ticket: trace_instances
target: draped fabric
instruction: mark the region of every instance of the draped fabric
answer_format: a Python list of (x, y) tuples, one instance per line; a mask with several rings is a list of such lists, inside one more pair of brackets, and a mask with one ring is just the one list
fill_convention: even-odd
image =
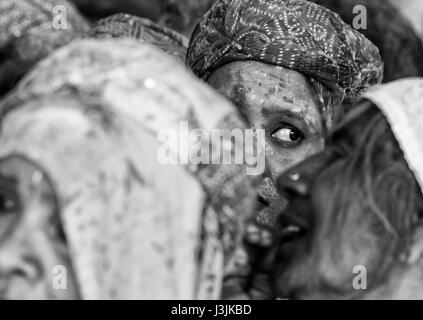
[(150, 43), (160, 48), (169, 54), (184, 62), (186, 57), (186, 53), (188, 45), (188, 39), (182, 35), (168, 28), (161, 26), (147, 19), (125, 14), (117, 14), (98, 21), (94, 26), (89, 35), (95, 38), (133, 38), (143, 42)]
[(413, 172), (423, 192), (423, 129), (421, 125), (423, 118), (423, 78), (409, 78), (399, 80), (386, 84), (374, 87), (363, 96), (372, 102), (380, 109), (387, 119), (396, 138), (402, 150), (410, 168)]
[[(160, 163), (158, 156), (162, 143), (159, 137), (163, 129), (175, 131), (177, 140), (183, 138), (179, 133), (180, 121), (187, 121), (191, 129), (243, 128), (244, 124), (237, 116), (233, 106), (199, 81), (171, 58), (160, 50), (132, 39), (79, 40), (57, 51), (43, 61), (26, 77), (0, 106), (2, 117), (0, 137), (0, 157), (16, 154), (22, 155), (39, 165), (52, 180), (59, 205), (59, 209), (80, 291), (83, 299), (219, 299), (224, 268), (241, 240), (241, 228), (251, 212), (255, 193), (252, 179), (246, 175), (244, 165), (213, 165), (209, 163), (168, 165)], [(212, 150), (215, 146), (208, 139), (200, 142)], [(234, 148), (243, 148), (243, 141), (233, 141)]]

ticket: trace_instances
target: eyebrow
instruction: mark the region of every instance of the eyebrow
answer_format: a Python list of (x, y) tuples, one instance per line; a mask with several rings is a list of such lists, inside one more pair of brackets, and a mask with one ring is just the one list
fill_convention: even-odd
[(296, 112), (291, 110), (285, 109), (280, 108), (282, 107), (273, 106), (271, 107), (266, 107), (261, 110), (263, 111), (261, 111), (264, 116), (268, 116), (278, 114), (282, 114), (288, 117), (302, 121), (302, 120), (306, 120), (304, 118), (304, 113), (302, 112)]
[(269, 107), (264, 107), (261, 112), (266, 117), (274, 115), (282, 115), (292, 119), (294, 119), (303, 123), (308, 127), (312, 129), (313, 132), (318, 132), (318, 131), (315, 125), (304, 117), (304, 112), (297, 112), (292, 110), (284, 109), (279, 106), (271, 106)]

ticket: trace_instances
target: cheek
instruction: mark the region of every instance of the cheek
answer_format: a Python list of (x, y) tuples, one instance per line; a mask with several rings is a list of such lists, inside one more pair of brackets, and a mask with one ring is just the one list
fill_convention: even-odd
[[(364, 266), (368, 273), (368, 281), (372, 284), (372, 276), (377, 270), (378, 266), (384, 265), (384, 256), (383, 243), (389, 243), (390, 239), (382, 239), (373, 232), (371, 227), (374, 215), (364, 205), (366, 201), (358, 196), (354, 189), (344, 188), (349, 184), (342, 184), (339, 189), (340, 182), (333, 178), (341, 179), (342, 175), (341, 167), (337, 170), (329, 170), (316, 181), (316, 186), (313, 191), (313, 211), (315, 215), (314, 221), (315, 231), (313, 239), (317, 261), (315, 263), (319, 268), (322, 277), (331, 284), (341, 286), (351, 284), (351, 276), (356, 266)], [(352, 200), (346, 203), (339, 199), (347, 197)], [(333, 260), (334, 255), (337, 259)]]
[(278, 176), (292, 167), (297, 163), (295, 155), (289, 154), (285, 152), (282, 152), (278, 150), (279, 151), (272, 151), (271, 155), (266, 155), (266, 161), (270, 175), (274, 181)]
[(34, 261), (38, 261), (41, 269), (39, 284), (44, 289), (48, 299), (78, 299), (79, 297), (76, 280), (71, 262), (70, 254), (68, 248), (55, 237), (46, 232), (34, 232), (33, 230), (31, 240), (33, 248), (32, 252), (36, 254), (34, 257)]
[(51, 271), (50, 279), (48, 276), (47, 279), (47, 283), (50, 287), (49, 294), (51, 299), (60, 300), (71, 300), (80, 299), (80, 296), (78, 288), (77, 281), (68, 253), (65, 255), (56, 255), (57, 259), (57, 262)]
[(8, 214), (2, 213), (0, 215), (0, 239), (5, 238), (10, 231), (13, 227), (17, 223), (19, 214), (15, 212), (11, 213), (6, 213)]
[(323, 138), (321, 139), (315, 139), (306, 141), (301, 145), (295, 148), (284, 148), (279, 146), (275, 146), (271, 141), (267, 140), (266, 147), (266, 161), (269, 170), (273, 178), (275, 179), (281, 174), (287, 170), (298, 164), (302, 161), (322, 151), (324, 146)]
[(234, 84), (229, 94), (228, 92), (226, 95), (239, 110), (242, 113), (246, 116), (248, 116), (248, 107), (246, 95), (246, 87), (242, 84)]

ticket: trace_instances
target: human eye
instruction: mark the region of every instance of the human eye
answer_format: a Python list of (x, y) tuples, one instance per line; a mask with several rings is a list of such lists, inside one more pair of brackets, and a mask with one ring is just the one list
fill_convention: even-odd
[(1, 184), (2, 184), (0, 179), (0, 237), (1, 237), (8, 231), (19, 216), (18, 214), (20, 209), (20, 204), (17, 192), (14, 191), (9, 188), (4, 188)]
[(286, 148), (292, 148), (298, 146), (302, 143), (304, 139), (304, 135), (301, 130), (292, 125), (285, 123), (281, 123), (272, 131), (271, 136), (275, 142), (281, 145)]
[(0, 188), (0, 215), (9, 214), (13, 213), (18, 211), (19, 203), (17, 195), (14, 193)]

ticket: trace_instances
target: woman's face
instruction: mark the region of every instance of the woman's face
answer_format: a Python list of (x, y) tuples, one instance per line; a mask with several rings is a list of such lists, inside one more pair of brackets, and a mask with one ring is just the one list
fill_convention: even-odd
[[(228, 64), (217, 70), (209, 77), (208, 83), (235, 104), (242, 115), (248, 122), (251, 127), (265, 130), (267, 174), (268, 178), (259, 190), (260, 201), (271, 207), (270, 211), (280, 211), (285, 204), (284, 200), (278, 197), (272, 182), (283, 172), (308, 157), (322, 150), (324, 143), (324, 128), (322, 118), (319, 111), (317, 102), (309, 82), (303, 75), (298, 72), (253, 61), (242, 61)], [(276, 213), (262, 213), (265, 223), (271, 223)]]
[(304, 76), (298, 72), (253, 61), (237, 62), (228, 64), (214, 72), (208, 79), (208, 83), (233, 102), (252, 127), (266, 130), (266, 156), (268, 167), (272, 178), (276, 178), (279, 174), (310, 155), (314, 154), (322, 149), (324, 144), (322, 119), (310, 84)]
[(69, 254), (59, 216), (55, 194), (51, 184), (43, 172), (31, 162), (21, 157), (11, 157), (0, 160), (0, 299), (73, 299), (78, 298), (76, 283), (70, 263)]

